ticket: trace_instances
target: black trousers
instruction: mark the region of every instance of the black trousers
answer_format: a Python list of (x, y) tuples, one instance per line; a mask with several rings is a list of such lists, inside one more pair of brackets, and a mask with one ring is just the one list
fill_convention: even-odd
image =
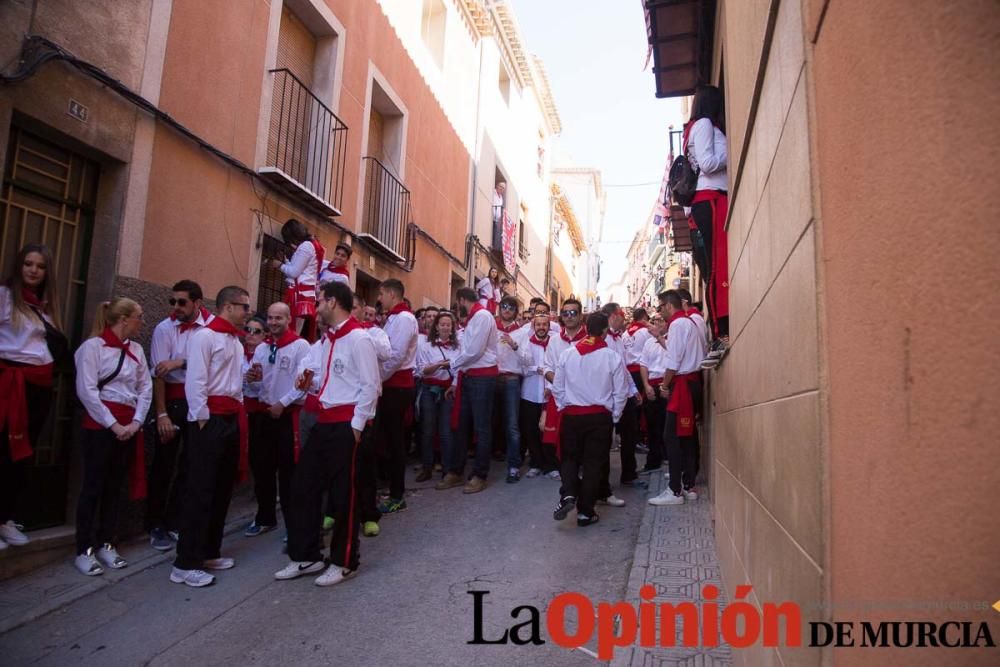
[(239, 430), (238, 417), (234, 415), (212, 415), (201, 429), (196, 421), (188, 424), (188, 452), (186, 458), (186, 476), (177, 555), (173, 565), (180, 569), (200, 569), (205, 561), (220, 557), (225, 521), (232, 496), (239, 460)]
[(660, 395), (660, 387), (656, 386), (656, 400), (652, 401), (646, 400), (643, 405), (647, 422), (648, 442), (649, 450), (644, 469), (649, 470), (659, 469), (666, 457), (663, 435), (664, 424), (665, 420), (666, 400)]
[[(691, 214), (704, 242), (704, 250), (700, 253), (696, 251), (694, 257), (702, 276), (702, 282), (709, 286), (711, 273), (716, 267), (712, 266), (713, 229), (712, 208), (711, 203), (706, 201), (693, 204), (691, 208)], [(712, 329), (718, 332), (719, 337), (729, 336), (729, 316), (717, 317), (712, 302), (713, 295), (709, 295), (709, 314), (715, 325)]]
[[(666, 412), (663, 435), (669, 466), (670, 479), (669, 484), (670, 488), (675, 494), (680, 493), (682, 489), (689, 489), (694, 487), (700, 465), (700, 444), (697, 434), (697, 424), (692, 436), (678, 436), (676, 431), (677, 423), (677, 413)], [(697, 416), (702, 413), (702, 384), (700, 380), (689, 383), (694, 403), (694, 411)]]
[(167, 413), (172, 423), (179, 428), (172, 439), (165, 443), (161, 441), (157, 429), (153, 428), (154, 438), (153, 459), (148, 475), (147, 499), (144, 526), (147, 532), (157, 528), (174, 530), (179, 528), (179, 519), (182, 508), (183, 488), (187, 467), (185, 459), (186, 451), (185, 445), (188, 429), (187, 415), (188, 407), (186, 400), (173, 400), (166, 403)]
[[(627, 484), (637, 478), (637, 467), (635, 455), (636, 446), (640, 440), (639, 416), (641, 407), (634, 397), (629, 397), (618, 424), (621, 444), (620, 449), (621, 468), (620, 483)], [(641, 378), (637, 372), (631, 374), (637, 388), (642, 386)]]
[[(375, 441), (375, 429), (373, 425), (368, 425), (363, 432), (359, 447), (357, 467), (358, 472), (357, 487), (361, 522), (379, 522), (382, 515), (377, 506), (377, 487)], [(331, 501), (334, 497), (331, 492)], [(335, 505), (331, 503), (331, 509)]]
[(360, 563), (358, 529), (361, 522), (356, 484), (359, 445), (355, 443), (353, 430), (348, 422), (333, 424), (317, 424), (312, 430), (309, 442), (303, 451), (293, 479), (291, 509), (287, 518), (289, 531), (288, 554), (292, 561), (310, 562), (323, 560), (321, 529), (323, 506), (322, 495), (327, 489), (331, 493), (335, 521), (331, 541), (329, 561), (338, 566), (355, 570)]
[[(27, 467), (32, 464), (32, 457), (15, 462), (11, 458), (7, 429), (3, 427), (0, 431), (0, 524), (15, 519), (17, 501), (19, 497)], [(47, 420), (52, 402), (53, 391), (51, 387), (41, 387), (25, 382), (25, 388), (28, 410), (28, 436), (33, 447), (37, 445), (40, 436)]]
[(388, 387), (384, 389), (378, 405), (376, 423), (385, 448), (389, 463), (389, 496), (394, 499), (404, 498), (407, 447), (405, 421), (407, 410), (414, 404), (415, 392), (413, 388), (400, 388)]
[[(562, 461), (561, 466), (562, 486), (560, 490), (561, 497), (575, 496), (578, 513), (590, 516), (594, 514), (594, 505), (599, 496), (602, 481), (607, 479), (605, 468), (609, 456), (613, 426), (611, 414), (594, 414), (592, 415), (565, 415), (562, 420), (560, 433)], [(582, 469), (582, 481), (579, 477)]]
[(545, 405), (521, 399), (519, 417), (522, 448), (526, 448), (530, 457), (530, 466), (539, 469), (546, 474), (558, 469), (559, 465), (554, 446), (542, 442), (542, 435), (539, 424)]
[(82, 429), (82, 439), (83, 480), (76, 511), (76, 532), (77, 554), (83, 553), (89, 548), (95, 548), (106, 543), (116, 544), (117, 540), (117, 524), (121, 501), (122, 486), (126, 476), (128, 456), (135, 444), (134, 438), (124, 442), (118, 440), (110, 429), (100, 430)]
[(294, 452), (294, 427), (293, 420), (299, 417), (286, 409), (278, 419), (272, 418), (269, 413), (258, 413), (252, 416), (254, 423), (251, 427), (251, 435), (249, 445), (249, 461), (254, 479), (254, 489), (258, 504), (258, 509), (255, 520), (258, 525), (267, 526), (277, 525), (276, 508), (276, 499), (280, 498), (283, 513), (287, 513), (290, 504), (291, 482), (295, 467)]

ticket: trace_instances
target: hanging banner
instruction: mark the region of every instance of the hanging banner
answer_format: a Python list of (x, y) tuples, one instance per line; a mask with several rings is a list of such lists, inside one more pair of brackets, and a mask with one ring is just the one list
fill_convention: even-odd
[(502, 242), (504, 265), (507, 272), (513, 275), (516, 268), (515, 225), (505, 209), (503, 215)]

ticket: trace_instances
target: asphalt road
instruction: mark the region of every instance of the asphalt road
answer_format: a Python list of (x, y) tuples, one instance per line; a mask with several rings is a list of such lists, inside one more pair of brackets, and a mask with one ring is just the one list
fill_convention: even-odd
[(237, 533), (226, 540), (223, 554), (237, 559), (237, 568), (219, 574), (216, 585), (198, 590), (168, 582), (169, 564), (156, 565), (0, 637), (0, 665), (231, 665), (235, 664), (296, 665), (594, 665), (598, 661), (584, 651), (569, 651), (548, 641), (543, 645), (468, 645), (473, 636), (473, 589), (490, 591), (483, 604), (485, 637), (493, 640), (528, 614), (511, 621), (511, 609), (530, 604), (541, 610), (544, 640), (544, 611), (555, 594), (578, 591), (595, 601), (623, 599), (643, 509), (644, 494), (633, 490), (615, 491), (629, 503), (623, 508), (600, 507), (601, 523), (578, 530), (573, 515), (561, 523), (551, 519), (559, 483), (542, 477), (505, 485), (501, 464), (494, 464), (489, 489), (466, 497), (459, 488), (438, 493), (430, 483), (414, 486), (405, 512), (383, 518), (381, 536), (362, 539), (361, 567), (356, 577), (330, 589), (316, 587), (311, 576), (288, 582), (275, 581), (272, 574), (284, 565), (280, 530), (250, 540)]

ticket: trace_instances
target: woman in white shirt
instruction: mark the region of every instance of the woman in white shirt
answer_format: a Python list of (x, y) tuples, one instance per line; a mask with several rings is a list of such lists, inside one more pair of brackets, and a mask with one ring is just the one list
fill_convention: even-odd
[(499, 271), (495, 268), (490, 268), (487, 276), (480, 280), (477, 284), (477, 293), (479, 297), (479, 303), (493, 315), (497, 315), (497, 307), (502, 297), (499, 280)]
[(54, 359), (49, 344), (58, 344), (60, 349), (55, 353), (68, 353), (68, 342), (59, 330), (57, 295), (52, 271), (54, 264), (47, 246), (30, 244), (23, 247), (16, 255), (12, 270), (0, 288), (0, 550), (6, 549), (8, 545), (21, 546), (30, 542), (14, 521), (15, 507), (26, 469), (32, 459), (33, 451), (49, 414), (52, 398)]
[[(419, 407), (420, 411), (422, 469), (416, 478), (417, 483), (431, 479), (434, 454), (434, 440), (436, 434), (440, 443), (442, 467), (447, 474), (453, 466), (449, 464), (456, 455), (452, 452), (454, 439), (451, 427), (451, 416), (454, 399), (446, 394), (453, 381), (450, 363), (458, 354), (459, 347), (456, 335), (456, 323), (453, 314), (448, 311), (440, 311), (426, 337), (419, 340), (416, 353), (415, 368), (421, 380)], [(464, 467), (464, 454), (461, 461)]]
[[(83, 481), (76, 512), (77, 570), (89, 576), (103, 574), (103, 568), (120, 569), (128, 565), (115, 548), (121, 484), (129, 472), (131, 499), (145, 497), (142, 427), (152, 398), (152, 383), (142, 346), (129, 340), (141, 330), (143, 310), (134, 300), (120, 297), (99, 306), (90, 338), (83, 343), (75, 354), (77, 395), (85, 410), (82, 433)], [(130, 452), (134, 454), (132, 469), (128, 467)]]
[(318, 240), (310, 233), (304, 224), (295, 219), (290, 219), (282, 226), (281, 233), (284, 242), (293, 248), (294, 252), (287, 261), (272, 260), (273, 265), (281, 270), (285, 277), (287, 284), (285, 300), (292, 312), (294, 331), (311, 342), (315, 339), (316, 313), (316, 304), (319, 276), (324, 262), (325, 250)]
[(698, 172), (696, 191), (691, 208), (691, 217), (704, 242), (704, 251), (696, 250), (695, 258), (707, 286), (707, 297), (714, 339), (728, 345), (729, 288), (727, 235), (725, 229), (728, 205), (728, 175), (727, 170), (728, 154), (722, 93), (715, 86), (704, 86), (698, 90), (693, 101), (690, 121), (685, 128), (685, 151), (692, 165)]

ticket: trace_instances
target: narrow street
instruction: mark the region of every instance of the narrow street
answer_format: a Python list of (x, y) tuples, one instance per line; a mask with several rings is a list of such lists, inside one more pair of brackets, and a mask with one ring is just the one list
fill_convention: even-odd
[[(168, 582), (169, 563), (160, 563), (0, 636), (0, 653), (4, 666), (86, 664), (114, 665), (251, 664), (415, 665), (596, 664), (594, 657), (547, 643), (542, 646), (472, 646), (473, 599), (468, 590), (489, 590), (484, 607), (484, 638), (495, 639), (511, 624), (510, 611), (519, 605), (535, 605), (543, 614), (552, 597), (563, 591), (579, 591), (594, 600), (623, 600), (644, 507), (644, 494), (633, 490), (615, 490), (629, 503), (623, 508), (603, 508), (599, 525), (578, 530), (572, 516), (560, 524), (551, 519), (559, 483), (545, 478), (525, 479), (514, 485), (503, 484), (501, 464), (494, 464), (491, 486), (481, 494), (466, 496), (457, 489), (437, 493), (430, 483), (412, 487), (407, 511), (384, 518), (380, 537), (362, 540), (362, 565), (357, 578), (325, 590), (313, 585), (313, 576), (287, 582), (274, 581), (272, 574), (284, 564), (280, 530), (249, 540), (239, 531), (228, 536), (223, 553), (237, 559), (237, 568), (220, 574), (214, 587), (196, 590)], [(68, 562), (47, 567), (54, 577), (80, 577)], [(123, 550), (126, 558), (150, 549), (143, 544)]]

